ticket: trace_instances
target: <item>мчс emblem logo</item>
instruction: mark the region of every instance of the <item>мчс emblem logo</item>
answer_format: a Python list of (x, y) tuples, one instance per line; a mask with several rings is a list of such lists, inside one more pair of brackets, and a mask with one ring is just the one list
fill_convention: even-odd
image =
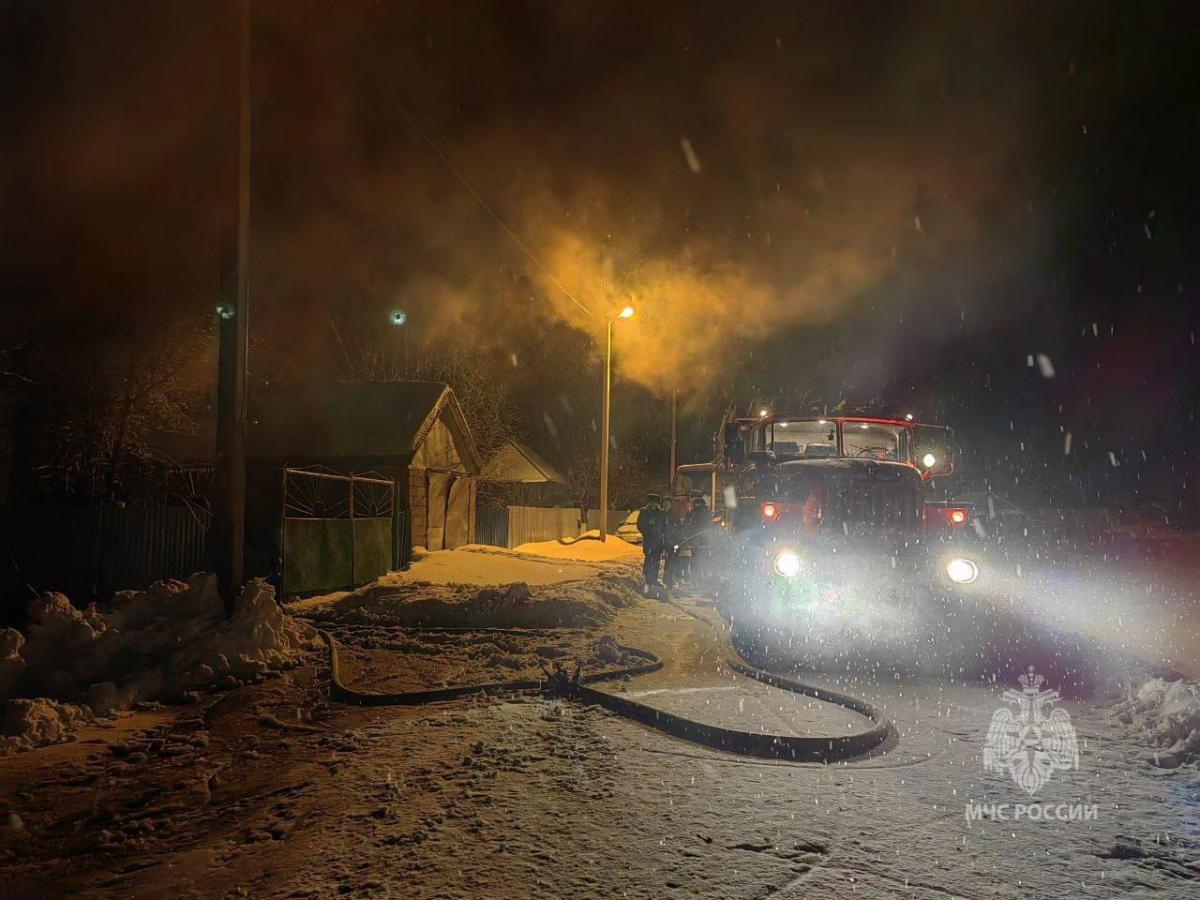
[(1004, 700), (1017, 706), (1016, 713), (1009, 707), (1001, 707), (993, 714), (984, 749), (984, 766), (987, 771), (1002, 773), (1007, 771), (1018, 786), (1032, 796), (1051, 778), (1055, 770), (1079, 769), (1079, 755), (1077, 738), (1068, 713), (1063, 708), (1046, 709), (1060, 699), (1058, 691), (1042, 689), (1046, 679), (1031, 667), (1019, 677), (1021, 692), (1009, 690), (1004, 693)]

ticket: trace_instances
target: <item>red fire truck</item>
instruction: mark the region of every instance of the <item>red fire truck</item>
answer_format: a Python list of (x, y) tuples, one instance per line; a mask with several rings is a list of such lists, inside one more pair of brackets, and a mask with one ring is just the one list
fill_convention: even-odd
[(936, 499), (935, 485), (954, 471), (954, 438), (950, 428), (919, 423), (910, 415), (789, 415), (765, 408), (750, 416), (725, 421), (715, 462), (677, 467), (675, 493), (700, 489), (711, 496), (711, 506), (722, 527), (722, 595), (726, 606), (792, 608), (837, 601), (857, 591), (874, 590), (901, 581), (954, 591), (973, 590), (985, 576), (980, 542), (970, 506)]

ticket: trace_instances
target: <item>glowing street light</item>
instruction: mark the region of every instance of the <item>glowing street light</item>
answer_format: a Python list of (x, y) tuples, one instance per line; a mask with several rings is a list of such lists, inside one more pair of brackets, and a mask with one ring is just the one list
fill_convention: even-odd
[(399, 331), (402, 337), (402, 368), (399, 373), (400, 378), (410, 377), (408, 363), (409, 358), (408, 347), (408, 335), (409, 329), (405, 327), (408, 320), (408, 314), (404, 310), (396, 309), (388, 313), (388, 323)]
[(602, 441), (600, 467), (600, 512), (599, 535), (601, 542), (606, 542), (608, 509), (608, 475), (609, 435), (613, 324), (618, 319), (629, 319), (636, 313), (632, 306), (627, 305), (615, 316), (608, 319), (606, 323), (606, 347), (602, 410)]

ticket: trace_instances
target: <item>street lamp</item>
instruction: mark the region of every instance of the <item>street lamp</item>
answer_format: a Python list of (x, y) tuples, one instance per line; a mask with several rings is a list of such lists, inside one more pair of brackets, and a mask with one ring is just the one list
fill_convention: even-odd
[(396, 309), (389, 314), (388, 320), (392, 326), (401, 329), (402, 333), (402, 339), (403, 355), (402, 364), (403, 368), (400, 372), (401, 380), (408, 377), (408, 329), (404, 327), (408, 320), (408, 315), (404, 310)]
[(607, 319), (606, 326), (606, 344), (605, 369), (602, 408), (602, 441), (600, 467), (600, 511), (599, 536), (601, 542), (606, 542), (608, 509), (608, 471), (610, 406), (613, 324), (618, 319), (630, 319), (636, 310), (631, 306), (627, 305), (616, 315)]

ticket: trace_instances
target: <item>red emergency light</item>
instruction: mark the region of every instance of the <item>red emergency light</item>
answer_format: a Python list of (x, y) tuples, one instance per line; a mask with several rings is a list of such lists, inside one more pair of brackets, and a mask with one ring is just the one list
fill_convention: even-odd
[(940, 507), (935, 510), (944, 520), (949, 526), (962, 526), (967, 523), (969, 516), (969, 509), (960, 507)]

